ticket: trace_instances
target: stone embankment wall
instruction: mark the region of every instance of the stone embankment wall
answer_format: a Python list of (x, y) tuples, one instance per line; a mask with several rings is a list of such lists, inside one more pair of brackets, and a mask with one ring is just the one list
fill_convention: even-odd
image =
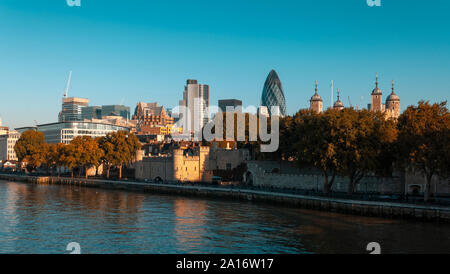
[(163, 184), (143, 183), (137, 182), (117, 181), (71, 178), (41, 177), (35, 177), (0, 174), (0, 180), (17, 181), (40, 184), (76, 185), (80, 186), (144, 192), (178, 195), (196, 196), (210, 198), (216, 198), (233, 199), (245, 201), (273, 203), (278, 204), (311, 209), (367, 216), (373, 216), (391, 218), (401, 218), (434, 221), (450, 222), (450, 208), (448, 207), (382, 202), (353, 200), (310, 196), (262, 191), (231, 188), (225, 188)]
[[(309, 174), (296, 172), (296, 174), (273, 173), (269, 172), (257, 162), (248, 162), (247, 164), (248, 170), (251, 174), (252, 181), (254, 186), (268, 187), (289, 189), (323, 191), (324, 177), (321, 175), (316, 173)], [(400, 176), (390, 177), (365, 176), (359, 183), (355, 191), (358, 193), (394, 194), (404, 192), (404, 185), (403, 180)], [(333, 185), (332, 190), (334, 192), (348, 192), (348, 178), (337, 177)], [(278, 168), (275, 163), (272, 168)]]

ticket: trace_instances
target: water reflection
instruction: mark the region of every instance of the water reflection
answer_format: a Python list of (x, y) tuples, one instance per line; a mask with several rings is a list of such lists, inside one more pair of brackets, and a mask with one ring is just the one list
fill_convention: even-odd
[(450, 226), (442, 224), (409, 222), (375, 218), (370, 218), (242, 202), (190, 198), (78, 187), (52, 186), (40, 186), (17, 183), (0, 182), (0, 253), (66, 253), (65, 248), (69, 242), (80, 242), (83, 253), (365, 253), (367, 243), (375, 241), (381, 243), (383, 253), (448, 253), (450, 244)]

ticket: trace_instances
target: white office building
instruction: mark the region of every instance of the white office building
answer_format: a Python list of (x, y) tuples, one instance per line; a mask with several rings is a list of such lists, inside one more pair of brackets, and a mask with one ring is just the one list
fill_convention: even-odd
[(198, 84), (197, 80), (188, 80), (183, 94), (183, 100), (179, 101), (180, 109), (180, 120), (182, 123), (183, 133), (188, 134), (198, 132), (209, 122), (210, 90), (209, 85)]
[(109, 133), (120, 131), (129, 131), (129, 128), (121, 126), (103, 123), (89, 122), (61, 122), (59, 123), (45, 124), (37, 126), (37, 131), (42, 132), (44, 136), (46, 142), (51, 144), (60, 143), (68, 144), (75, 138), (79, 136), (88, 136), (93, 138), (105, 136)]
[(16, 143), (19, 140), (20, 136), (20, 132), (10, 130), (7, 134), (0, 135), (0, 161), (6, 161), (4, 160), (12, 161), (16, 161), (18, 160), (15, 152), (14, 147)]

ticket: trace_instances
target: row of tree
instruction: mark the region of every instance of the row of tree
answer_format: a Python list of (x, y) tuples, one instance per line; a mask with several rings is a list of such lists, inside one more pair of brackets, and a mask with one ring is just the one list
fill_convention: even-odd
[(134, 134), (123, 131), (114, 132), (102, 137), (94, 139), (88, 136), (76, 137), (67, 145), (61, 143), (55, 144), (46, 144), (43, 133), (32, 130), (23, 133), (17, 142), (14, 148), (20, 163), (25, 162), (29, 170), (34, 170), (42, 166), (46, 167), (48, 171), (53, 170), (60, 170), (61, 167), (65, 167), (71, 170), (73, 178), (75, 169), (79, 170), (79, 176), (84, 171), (85, 177), (88, 178), (88, 169), (95, 167), (97, 171), (102, 164), (106, 170), (106, 177), (110, 178), (110, 171), (113, 166), (119, 168), (119, 178), (122, 178), (122, 167), (135, 159), (136, 153), (141, 146), (137, 138)]
[(393, 168), (412, 168), (422, 171), (426, 176), (425, 201), (429, 200), (432, 178), (438, 175), (447, 176), (450, 163), (450, 115), (445, 102), (438, 104), (432, 104), (422, 101), (416, 106), (411, 106), (399, 117), (398, 121), (386, 120), (383, 114), (364, 110), (356, 110), (352, 108), (347, 108), (341, 111), (330, 109), (321, 114), (308, 110), (302, 110), (294, 115), (283, 118), (280, 123), (280, 147), (277, 157), (294, 161), (301, 167), (314, 167), (320, 170), (324, 177), (324, 192), (329, 193), (337, 176), (347, 177), (349, 181), (349, 194), (353, 194), (357, 185), (363, 177), (369, 174), (385, 175), (392, 174)]

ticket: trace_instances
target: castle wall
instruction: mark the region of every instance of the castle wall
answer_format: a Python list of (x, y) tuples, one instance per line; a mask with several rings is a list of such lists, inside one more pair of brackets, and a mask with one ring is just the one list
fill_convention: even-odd
[[(324, 176), (317, 174), (286, 174), (268, 173), (256, 163), (252, 162), (247, 162), (248, 171), (250, 171), (254, 186), (268, 187), (303, 190), (323, 191)], [(375, 193), (380, 194), (399, 193), (403, 193), (404, 189), (403, 180), (399, 177), (388, 177), (366, 176), (360, 182), (357, 186), (355, 191), (361, 193)], [(337, 192), (348, 192), (348, 178), (337, 177), (332, 187), (332, 191)]]
[(135, 173), (136, 179), (145, 180), (143, 179), (154, 180), (157, 178), (161, 178), (163, 180), (170, 181), (174, 180), (174, 169), (173, 171), (174, 162), (172, 157), (147, 157), (136, 163), (135, 164)]
[(233, 169), (237, 167), (245, 161), (250, 159), (250, 154), (248, 150), (244, 149), (234, 150), (230, 150), (218, 149), (210, 153), (209, 162), (209, 170), (227, 170), (228, 168)]
[[(246, 163), (251, 174), (252, 181), (255, 186), (291, 189), (321, 191), (323, 190), (324, 176), (316, 172), (309, 172), (298, 169), (294, 172), (292, 167), (289, 169), (283, 167), (283, 174), (271, 173), (270, 170), (280, 167), (279, 163), (266, 161), (267, 162), (258, 162), (254, 161)], [(391, 177), (365, 176), (357, 186), (356, 191), (358, 193), (391, 194), (423, 194), (426, 184), (426, 178), (421, 172), (406, 171), (404, 174)], [(442, 196), (446, 196), (450, 195), (450, 179), (434, 176), (432, 182), (432, 193)], [(332, 187), (332, 191), (337, 192), (347, 192), (348, 188), (348, 178), (337, 177)]]

